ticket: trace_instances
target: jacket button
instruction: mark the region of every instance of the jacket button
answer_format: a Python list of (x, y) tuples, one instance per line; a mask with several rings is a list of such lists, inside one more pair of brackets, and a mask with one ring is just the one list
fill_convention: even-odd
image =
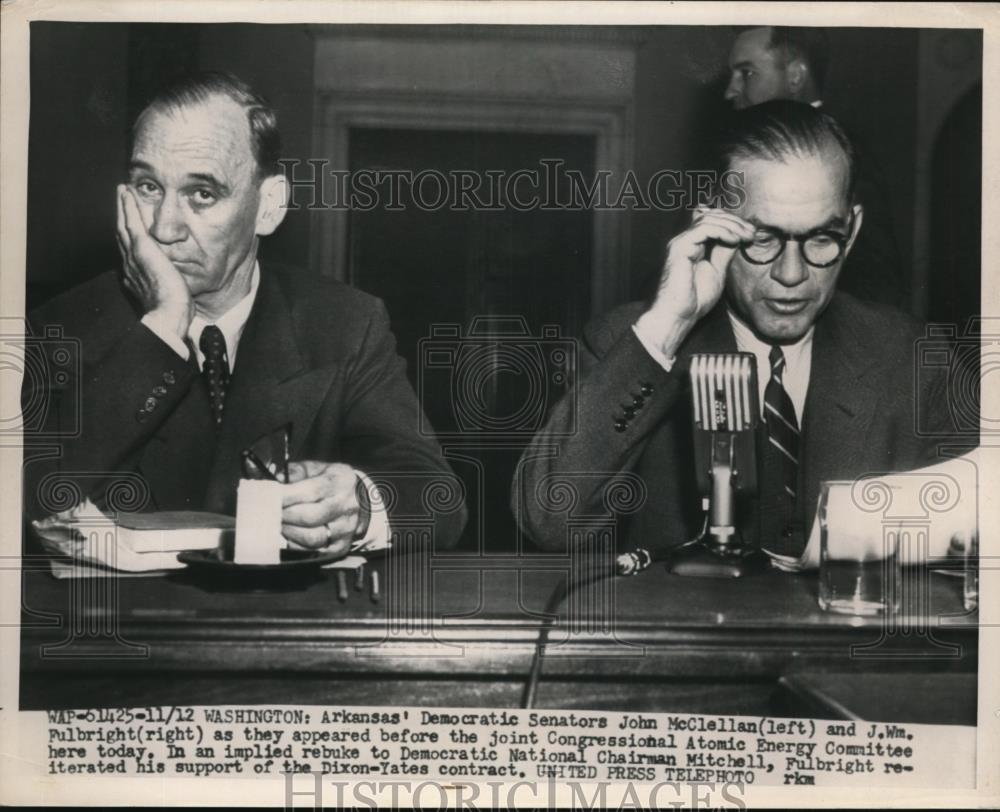
[(630, 406), (623, 409), (623, 413), (626, 419), (630, 420), (634, 418), (636, 414), (636, 409)]
[(166, 395), (167, 391), (166, 387), (157, 385), (152, 390), (152, 394), (158, 397), (162, 397)]
[(647, 397), (654, 393), (654, 388), (652, 384), (647, 383), (643, 383), (640, 390), (642, 395)]
[(633, 396), (632, 406), (636, 408), (641, 408), (644, 404), (644, 398), (641, 396)]
[(150, 397), (146, 399), (144, 404), (144, 408), (146, 412), (152, 412), (157, 407), (157, 401), (154, 397)]
[(622, 432), (626, 429), (627, 425), (626, 421), (620, 418), (614, 421), (614, 427), (617, 432)]
[(163, 382), (168, 385), (172, 385), (176, 382), (176, 378), (172, 370), (163, 373), (162, 378)]

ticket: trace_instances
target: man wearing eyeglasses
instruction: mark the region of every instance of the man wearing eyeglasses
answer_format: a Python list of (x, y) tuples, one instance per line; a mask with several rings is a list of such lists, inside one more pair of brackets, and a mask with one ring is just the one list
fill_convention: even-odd
[(626, 304), (588, 325), (583, 338), (577, 396), (559, 403), (522, 458), (514, 484), (513, 506), (521, 526), (543, 548), (562, 549), (567, 539), (565, 501), (552, 497), (561, 481), (575, 489), (574, 516), (614, 515), (616, 502), (608, 495), (618, 482), (639, 494), (626, 514), (619, 509), (619, 552), (638, 546), (660, 553), (689, 539), (701, 524), (701, 497), (695, 486), (688, 366), (692, 353), (751, 352), (756, 358), (764, 442), (758, 441), (759, 498), (752, 510), (737, 518), (743, 536), (774, 552), (796, 556), (814, 515), (821, 480), (852, 479), (865, 473), (916, 468), (933, 460), (934, 447), (915, 434), (914, 409), (918, 397), (939, 426), (948, 425), (942, 380), (915, 375), (913, 354), (920, 327), (903, 313), (836, 292), (838, 274), (863, 225), (864, 212), (853, 196), (854, 153), (850, 141), (832, 117), (810, 106), (775, 100), (739, 112), (719, 150), (720, 168), (739, 181), (718, 198), (716, 207), (695, 210), (690, 226), (670, 241), (659, 287), (652, 302)]
[[(734, 39), (728, 59), (729, 78), (723, 97), (737, 110), (774, 99), (787, 99), (827, 109), (824, 102), (831, 48), (827, 30), (816, 27), (756, 26), (741, 30)], [(840, 289), (867, 300), (900, 305), (907, 294), (898, 243), (891, 213), (889, 186), (879, 165), (869, 149), (856, 157), (855, 183), (856, 197), (866, 206), (868, 224), (841, 274)]]

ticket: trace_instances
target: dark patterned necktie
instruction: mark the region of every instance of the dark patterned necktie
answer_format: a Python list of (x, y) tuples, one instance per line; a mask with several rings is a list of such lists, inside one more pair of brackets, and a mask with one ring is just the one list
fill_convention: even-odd
[(799, 458), (799, 431), (792, 402), (783, 385), (783, 374), (785, 367), (785, 359), (780, 347), (773, 346), (770, 353), (771, 375), (765, 391), (765, 415), (769, 442), (781, 453), (783, 460), (783, 486), (788, 496), (794, 500), (796, 496)]
[(216, 325), (208, 325), (203, 329), (199, 342), (199, 346), (204, 356), (204, 363), (202, 372), (209, 391), (213, 419), (217, 431), (221, 426), (223, 415), (226, 390), (229, 382), (230, 372), (228, 356), (224, 336)]
[(761, 543), (766, 549), (795, 556), (801, 552), (801, 528), (797, 528), (797, 494), (799, 486), (800, 432), (792, 402), (783, 384), (785, 359), (780, 347), (773, 346), (769, 356), (771, 373), (764, 395), (764, 413), (766, 429), (766, 438), (761, 469), (760, 506), (761, 514)]

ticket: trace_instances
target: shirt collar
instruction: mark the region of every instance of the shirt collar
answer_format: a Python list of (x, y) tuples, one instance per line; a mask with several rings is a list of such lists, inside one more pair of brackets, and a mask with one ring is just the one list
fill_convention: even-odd
[[(769, 375), (769, 353), (772, 345), (760, 340), (746, 324), (727, 308), (727, 314), (735, 336), (738, 349), (743, 352), (751, 352), (758, 358), (758, 375)], [(810, 326), (806, 334), (795, 343), (781, 346), (787, 367), (791, 369), (797, 366), (805, 354), (811, 352), (814, 332), (814, 326)]]
[[(230, 369), (234, 368), (238, 345), (256, 297), (260, 278), (259, 263), (255, 261), (248, 293), (238, 302), (214, 322), (222, 333), (225, 340)], [(199, 347), (199, 340), (205, 327), (212, 323), (197, 314), (193, 318), (187, 334), (198, 360), (199, 367), (203, 365), (204, 356)]]

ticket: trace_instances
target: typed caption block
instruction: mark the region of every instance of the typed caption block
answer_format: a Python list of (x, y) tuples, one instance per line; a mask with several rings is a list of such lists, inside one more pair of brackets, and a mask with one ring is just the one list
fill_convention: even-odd
[(483, 782), (559, 781), (655, 783), (660, 782), (755, 785), (882, 786), (972, 786), (974, 781), (975, 729), (962, 727), (752, 717), (533, 710), (256, 706), (252, 707), (166, 707), (48, 711), (46, 716), (44, 761), (48, 775), (141, 775), (230, 778), (309, 773), (345, 780), (398, 779)]

